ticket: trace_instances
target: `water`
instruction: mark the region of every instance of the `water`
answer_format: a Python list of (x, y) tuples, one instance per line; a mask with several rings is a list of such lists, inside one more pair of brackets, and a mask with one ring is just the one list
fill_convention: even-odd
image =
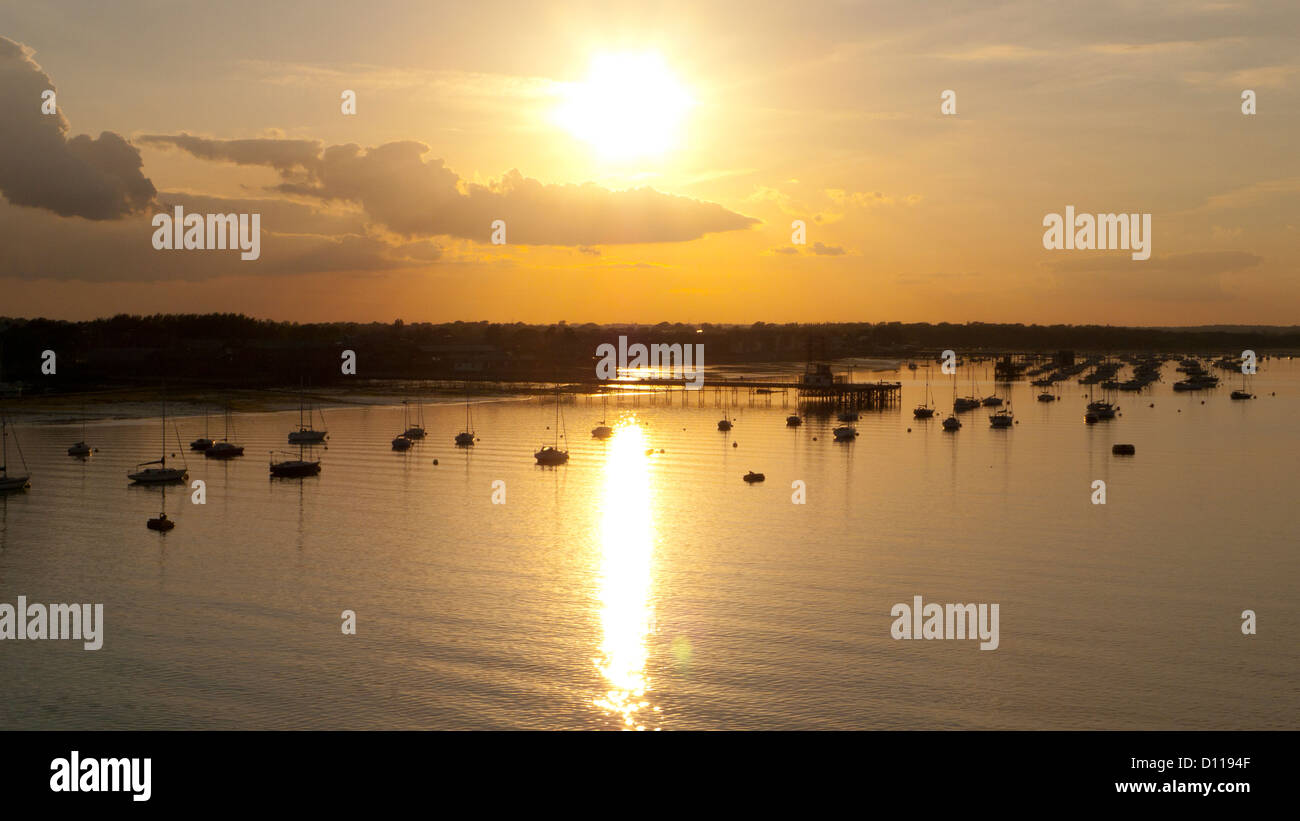
[[(91, 423), (85, 436), (100, 451), (85, 463), (62, 454), (82, 433), (79, 425), (21, 426), (18, 432), (34, 478), (32, 490), (0, 499), (0, 601), (103, 602), (107, 627), (103, 650), (88, 652), (72, 641), (0, 642), (0, 728), (989, 728), (1294, 729), (1300, 704), (1294, 459), (1300, 371), (1295, 362), (1264, 362), (1252, 402), (1230, 402), (1226, 391), (1173, 394), (1172, 365), (1153, 394), (1120, 394), (1121, 418), (1085, 426), (1081, 386), (1065, 385), (1060, 403), (1033, 402), (1037, 389), (1021, 382), (1011, 390), (1014, 429), (990, 430), (987, 409), (971, 412), (956, 435), (910, 417), (923, 386), (907, 380), (900, 407), (862, 414), (856, 443), (832, 442), (833, 414), (787, 429), (782, 399), (734, 408), (735, 430), (720, 434), (714, 395), (609, 404), (615, 437), (604, 443), (588, 438), (603, 409), (583, 398), (564, 405), (573, 458), (559, 470), (535, 467), (531, 453), (553, 436), (554, 400), (526, 399), (475, 404), (479, 443), (466, 451), (450, 444), (464, 422), (464, 404), (425, 405), (428, 439), (403, 455), (388, 444), (403, 427), (400, 406), (326, 410), (331, 437), (319, 478), (269, 480), (265, 457), (297, 423), (296, 413), (240, 414), (234, 420), (246, 457), (220, 464), (186, 453), (191, 478), (206, 481), (207, 504), (191, 505), (189, 488), (172, 487), (165, 502), (177, 529), (163, 536), (144, 527), (161, 506), (160, 490), (129, 486), (124, 475), (137, 462), (158, 457), (158, 420)], [(973, 641), (894, 641), (890, 608), (916, 595), (928, 602), (1000, 603), (1000, 648), (986, 652)], [(185, 443), (202, 433), (202, 418), (178, 420)], [(1242, 636), (1240, 613), (1257, 611), (1259, 635)], [(1135, 443), (1136, 457), (1111, 456), (1113, 442)], [(1090, 503), (1097, 479), (1107, 483), (1107, 505)], [(357, 635), (341, 632), (343, 610), (356, 613)], [(747, 486), (740, 477), (749, 469), (766, 473), (766, 482)], [(792, 504), (794, 481), (805, 482), (806, 504)], [(952, 388), (936, 382), (939, 406), (947, 408)], [(492, 504), (496, 480), (504, 482), (505, 504)]]

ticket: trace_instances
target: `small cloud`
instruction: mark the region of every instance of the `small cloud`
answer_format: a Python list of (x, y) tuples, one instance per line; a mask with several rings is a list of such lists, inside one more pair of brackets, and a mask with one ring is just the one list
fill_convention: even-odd
[(819, 241), (812, 246), (812, 253), (821, 256), (840, 256), (846, 254), (846, 250), (842, 246), (826, 245)]

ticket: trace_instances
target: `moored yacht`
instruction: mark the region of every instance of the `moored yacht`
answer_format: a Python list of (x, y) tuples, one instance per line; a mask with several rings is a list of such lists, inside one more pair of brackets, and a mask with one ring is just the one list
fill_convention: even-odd
[(932, 418), (935, 412), (933, 397), (931, 393), (929, 380), (930, 370), (927, 365), (926, 373), (925, 394), (925, 402), (913, 409), (914, 417), (920, 419), (927, 419)]
[(7, 449), (8, 431), (7, 420), (4, 415), (0, 413), (0, 439), (3, 443), (0, 447), (0, 493), (24, 490), (30, 487), (30, 476), (15, 432), (15, 440), (21, 460), (24, 466), (22, 474), (11, 475), (8, 471), (8, 453)]
[[(299, 424), (297, 430), (289, 432), (287, 439), (290, 444), (316, 444), (324, 442), (328, 435), (326, 430), (315, 430), (312, 424), (313, 412), (320, 412), (309, 404), (304, 418), (304, 396), (302, 383), (300, 381), (300, 393)], [(321, 413), (321, 420), (324, 425), (323, 413)]]
[(569, 456), (568, 451), (559, 449), (560, 439), (564, 438), (567, 446), (567, 436), (563, 429), (563, 419), (560, 409), (559, 385), (556, 385), (556, 393), (555, 439), (552, 445), (544, 445), (534, 454), (536, 462), (543, 466), (556, 466), (567, 463)]
[(307, 460), (303, 453), (304, 444), (300, 443), (298, 458), (287, 458), (276, 462), (274, 452), (269, 460), (269, 472), (272, 477), (287, 478), (294, 478), (318, 475), (321, 471), (321, 464), (319, 460)]
[[(426, 435), (426, 431), (424, 427), (424, 422), (422, 404), (417, 398), (417, 416), (414, 422), (406, 429), (402, 435), (411, 440), (418, 440), (423, 439)], [(409, 404), (404, 401), (404, 405)]]
[(204, 451), (205, 458), (218, 459), (229, 459), (244, 455), (244, 447), (233, 443), (229, 441), (230, 432), (233, 425), (230, 408), (227, 407), (225, 413), (225, 436), (221, 442), (215, 443)]
[[(138, 464), (135, 472), (128, 474), (128, 478), (137, 484), (161, 484), (185, 481), (189, 476), (186, 468), (169, 468), (167, 464), (165, 427), (166, 415), (165, 398), (162, 405), (161, 422), (161, 454), (160, 459)], [(179, 434), (177, 440), (179, 446)]]
[(208, 435), (208, 414), (206, 406), (204, 410), (205, 430), (205, 435), (194, 440), (190, 443), (190, 449), (194, 451), (203, 452), (212, 447), (215, 443)]

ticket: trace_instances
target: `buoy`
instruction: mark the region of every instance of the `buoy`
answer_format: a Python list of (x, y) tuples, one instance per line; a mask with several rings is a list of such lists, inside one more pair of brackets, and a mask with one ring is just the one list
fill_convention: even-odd
[(1154, 407), (1154, 403), (1152, 403), (1148, 406), (1152, 408)]
[(739, 447), (738, 446), (738, 442), (733, 442), (733, 448)]
[(1112, 447), (1112, 453), (1118, 455), (1135, 455), (1135, 446), (1132, 444), (1114, 444)]
[(438, 459), (433, 459), (432, 464), (436, 466), (436, 465), (440, 464), (439, 463)]
[(907, 432), (910, 433), (912, 432), (912, 430), (909, 426), (909, 428), (907, 428)]

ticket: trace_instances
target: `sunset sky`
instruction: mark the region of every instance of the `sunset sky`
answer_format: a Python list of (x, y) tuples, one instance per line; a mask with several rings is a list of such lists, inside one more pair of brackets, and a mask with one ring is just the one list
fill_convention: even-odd
[[(233, 311), (283, 320), (606, 322), (967, 321), (1171, 325), (1300, 322), (1300, 6), (1285, 2), (821, 2), (307, 3), (3, 2), (0, 12), (0, 315), (88, 318), (116, 313)], [(262, 258), (243, 262), (236, 251), (155, 251), (150, 218), (177, 205), (198, 213), (260, 212)], [(1042, 218), (1070, 205), (1082, 212), (1152, 213), (1153, 256), (1143, 263), (1122, 251), (1045, 251)], [(41, 114), (41, 91), (57, 90), (58, 115)], [(494, 218), (507, 221), (507, 245), (489, 243)], [(793, 219), (807, 221), (807, 245), (791, 246)], [(1242, 90), (1256, 91), (1258, 114), (1242, 114)], [(956, 115), (940, 114), (943, 90), (956, 91)], [(343, 90), (356, 91), (356, 115), (340, 112)]]

